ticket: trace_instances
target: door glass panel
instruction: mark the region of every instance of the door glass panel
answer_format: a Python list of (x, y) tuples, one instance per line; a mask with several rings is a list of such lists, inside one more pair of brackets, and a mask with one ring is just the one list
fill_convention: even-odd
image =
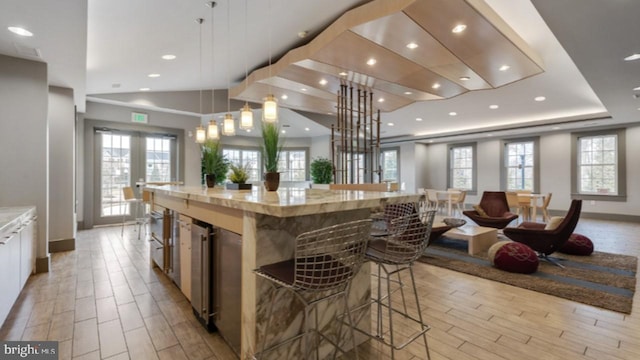
[(154, 137), (147, 137), (146, 140), (146, 182), (160, 182), (171, 181), (171, 139)]
[(122, 188), (130, 185), (131, 151), (131, 136), (125, 135), (102, 133), (101, 165), (101, 193), (100, 210), (101, 216), (108, 216), (121, 215), (129, 209), (124, 202)]

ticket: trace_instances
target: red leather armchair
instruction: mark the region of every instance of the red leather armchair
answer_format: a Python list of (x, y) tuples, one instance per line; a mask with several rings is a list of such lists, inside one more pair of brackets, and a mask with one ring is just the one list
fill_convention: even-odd
[(511, 212), (506, 197), (505, 192), (484, 191), (480, 202), (478, 205), (485, 211), (487, 216), (484, 216), (480, 214), (475, 210), (464, 211), (463, 214), (481, 226), (503, 229), (512, 221), (519, 216)]
[(545, 230), (545, 224), (529, 222), (524, 222), (519, 226), (515, 228), (505, 228), (503, 231), (504, 235), (514, 241), (525, 244), (538, 253), (539, 257), (561, 267), (562, 266), (547, 256), (562, 248), (573, 232), (578, 222), (581, 211), (582, 200), (573, 200), (567, 214), (562, 222), (554, 229)]

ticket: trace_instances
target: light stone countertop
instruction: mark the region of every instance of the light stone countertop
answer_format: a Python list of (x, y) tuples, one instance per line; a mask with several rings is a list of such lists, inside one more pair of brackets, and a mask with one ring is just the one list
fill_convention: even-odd
[(386, 192), (314, 189), (300, 188), (281, 188), (274, 192), (266, 191), (263, 186), (253, 186), (252, 190), (227, 190), (221, 185), (208, 189), (196, 186), (146, 186), (145, 190), (158, 194), (231, 208), (279, 217), (287, 217), (368, 208), (375, 208), (390, 203), (417, 202), (421, 195), (412, 193), (400, 192)]
[(15, 207), (0, 207), (0, 234), (4, 233), (7, 230), (12, 229), (15, 225), (19, 225), (23, 220), (23, 216), (27, 214), (30, 211), (36, 208), (33, 206), (19, 206)]

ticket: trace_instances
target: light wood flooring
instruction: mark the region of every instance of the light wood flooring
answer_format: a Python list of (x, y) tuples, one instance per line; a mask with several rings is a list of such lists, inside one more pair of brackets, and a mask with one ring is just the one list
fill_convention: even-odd
[[(0, 340), (58, 340), (61, 359), (236, 359), (219, 335), (207, 333), (195, 320), (189, 304), (178, 288), (149, 264), (148, 243), (137, 239), (133, 226), (127, 226), (124, 239), (120, 237), (120, 227), (106, 227), (78, 232), (75, 251), (52, 254), (52, 271), (32, 276), (0, 331)], [(427, 336), (432, 359), (640, 359), (640, 312), (637, 291), (632, 315), (625, 315), (423, 264), (418, 262), (414, 267), (425, 319), (432, 327)], [(576, 231), (591, 237), (597, 250), (640, 256), (640, 224), (610, 222), (582, 219)], [(389, 359), (388, 350), (376, 342), (360, 346), (360, 359)], [(426, 359), (422, 341), (417, 341), (396, 354), (396, 359), (409, 360)]]

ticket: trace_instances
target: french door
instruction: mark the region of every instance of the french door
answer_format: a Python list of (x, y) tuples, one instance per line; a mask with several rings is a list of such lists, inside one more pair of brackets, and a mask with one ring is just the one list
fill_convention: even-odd
[(153, 134), (140, 132), (100, 129), (95, 132), (95, 162), (97, 172), (94, 199), (94, 223), (99, 224), (108, 224), (121, 222), (123, 216), (132, 218), (132, 211), (124, 200), (122, 187), (132, 187), (137, 197), (141, 197), (136, 183), (145, 182), (172, 181), (176, 179), (176, 136)]

